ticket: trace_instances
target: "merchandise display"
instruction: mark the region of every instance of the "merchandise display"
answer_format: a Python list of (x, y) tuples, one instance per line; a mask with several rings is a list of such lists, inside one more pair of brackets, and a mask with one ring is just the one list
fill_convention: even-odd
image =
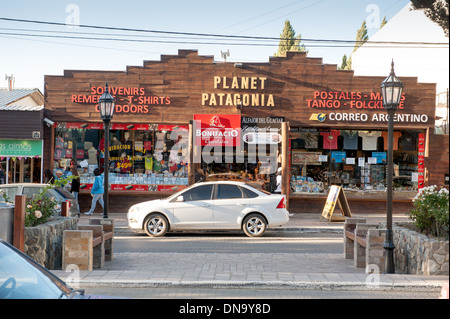
[[(186, 126), (160, 125), (133, 125), (113, 124), (110, 133), (111, 139), (109, 145), (109, 180), (112, 190), (146, 190), (153, 191), (170, 189), (188, 185), (187, 170), (188, 131)], [(58, 123), (55, 133), (54, 172), (56, 176), (61, 176), (65, 167), (76, 166), (80, 174), (81, 189), (91, 189), (94, 177), (93, 172), (96, 167), (103, 173), (105, 169), (104, 165), (105, 149), (104, 132), (102, 125), (94, 124), (70, 123)]]
[[(331, 185), (338, 185), (350, 190), (384, 191), (386, 187), (387, 159), (387, 132), (376, 130), (369, 131), (365, 130), (331, 130), (317, 129), (318, 142), (316, 148), (306, 147), (306, 141), (301, 140), (306, 136), (305, 131), (309, 135), (314, 135), (314, 129), (306, 128), (293, 128), (291, 132), (291, 192), (296, 193), (325, 193)], [(394, 190), (403, 190), (410, 191), (419, 189), (417, 178), (418, 170), (418, 151), (415, 147), (418, 131), (394, 131)]]

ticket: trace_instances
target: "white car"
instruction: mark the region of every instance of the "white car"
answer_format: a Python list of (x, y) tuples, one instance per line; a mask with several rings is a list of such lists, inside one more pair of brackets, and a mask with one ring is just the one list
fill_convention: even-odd
[(285, 225), (289, 220), (289, 213), (286, 208), (286, 196), (265, 193), (241, 182), (201, 182), (193, 185), (176, 193), (165, 199), (153, 200), (133, 205), (128, 212), (128, 224), (131, 229), (144, 229), (147, 234), (152, 237), (162, 237), (169, 231), (208, 230), (243, 230), (247, 236), (254, 237), (263, 235), (267, 228)]

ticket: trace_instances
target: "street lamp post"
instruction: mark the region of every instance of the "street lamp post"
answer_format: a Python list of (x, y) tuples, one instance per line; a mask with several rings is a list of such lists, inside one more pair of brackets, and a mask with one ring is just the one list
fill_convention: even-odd
[(388, 166), (387, 173), (387, 224), (386, 237), (384, 247), (386, 253), (385, 258), (385, 272), (391, 274), (395, 273), (394, 256), (394, 248), (392, 226), (392, 208), (393, 174), (393, 140), (394, 120), (394, 116), (401, 99), (403, 90), (403, 84), (396, 76), (394, 70), (394, 63), (392, 60), (390, 75), (383, 81), (381, 86), (383, 102), (383, 105), (388, 114), (388, 153), (387, 162)]
[(115, 100), (113, 96), (109, 92), (108, 83), (106, 82), (105, 90), (99, 99), (99, 109), (101, 117), (104, 123), (104, 127), (105, 135), (104, 133), (105, 145), (105, 150), (104, 173), (104, 205), (103, 218), (108, 218), (108, 201), (109, 179), (109, 137), (110, 123), (112, 119), (114, 113), (115, 105)]

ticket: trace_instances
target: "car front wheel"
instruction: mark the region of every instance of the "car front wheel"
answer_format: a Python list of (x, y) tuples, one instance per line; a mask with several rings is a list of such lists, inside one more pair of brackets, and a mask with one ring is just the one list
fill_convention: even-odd
[(151, 214), (146, 220), (144, 224), (144, 229), (148, 236), (153, 237), (161, 237), (165, 235), (167, 233), (169, 226), (167, 219), (161, 214)]
[(267, 224), (265, 220), (261, 215), (257, 214), (251, 214), (244, 219), (243, 228), (245, 234), (250, 237), (258, 237), (263, 235), (267, 227)]

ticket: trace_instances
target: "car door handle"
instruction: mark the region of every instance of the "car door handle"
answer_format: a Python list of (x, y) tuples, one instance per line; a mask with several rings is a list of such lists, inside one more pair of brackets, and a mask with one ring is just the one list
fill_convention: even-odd
[(235, 205), (239, 206), (243, 206), (246, 204), (244, 203), (238, 203)]
[(201, 207), (209, 207), (212, 205), (208, 204), (202, 204)]

